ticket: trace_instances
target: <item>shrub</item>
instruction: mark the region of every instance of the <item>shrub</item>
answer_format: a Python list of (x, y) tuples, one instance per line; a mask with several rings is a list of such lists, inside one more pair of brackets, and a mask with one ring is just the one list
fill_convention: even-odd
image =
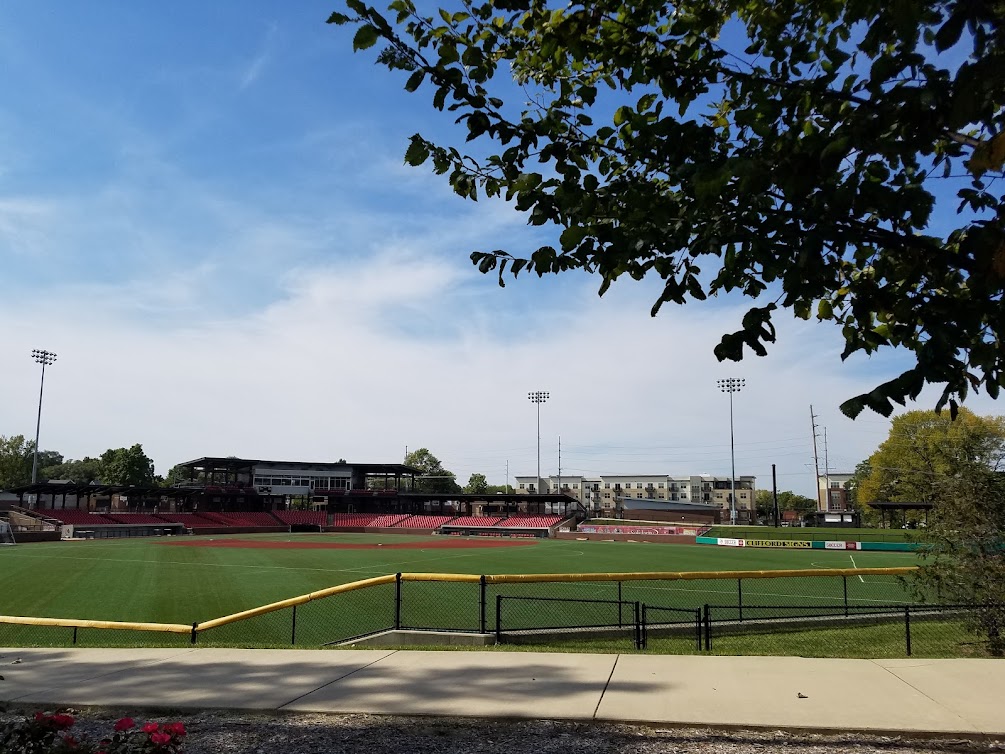
[(31, 717), (7, 723), (0, 727), (0, 751), (12, 754), (139, 754), (182, 754), (182, 741), (187, 733), (181, 722), (163, 724), (150, 722), (139, 727), (132, 718), (122, 718), (115, 723), (111, 735), (96, 742), (85, 738), (78, 739), (68, 732), (75, 725), (75, 720), (70, 714), (37, 712)]

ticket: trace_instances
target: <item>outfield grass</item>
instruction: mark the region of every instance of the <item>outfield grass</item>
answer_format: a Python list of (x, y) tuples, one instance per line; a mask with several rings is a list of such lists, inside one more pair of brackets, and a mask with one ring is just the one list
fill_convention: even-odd
[[(114, 620), (188, 623), (209, 619), (343, 583), (399, 572), (437, 572), (479, 574), (754, 570), (905, 566), (917, 562), (910, 553), (761, 550), (744, 550), (706, 546), (558, 540), (535, 540), (529, 545), (511, 548), (400, 550), (251, 549), (173, 546), (170, 538), (153, 538), (29, 544), (0, 549), (0, 565), (7, 588), (0, 590), (0, 614)], [(346, 534), (238, 535), (232, 538), (274, 541), (359, 543), (433, 541), (428, 537)], [(219, 536), (202, 540), (224, 540), (229, 537)]]

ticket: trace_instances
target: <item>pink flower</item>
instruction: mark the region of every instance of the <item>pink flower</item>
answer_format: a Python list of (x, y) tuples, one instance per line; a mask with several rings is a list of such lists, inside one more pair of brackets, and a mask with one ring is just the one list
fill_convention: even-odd
[(181, 722), (177, 722), (173, 723), (170, 723), (163, 726), (163, 730), (174, 736), (181, 737), (186, 736), (186, 730), (184, 724)]
[(135, 727), (135, 722), (132, 718), (126, 717), (117, 721), (114, 726), (114, 730), (117, 732), (125, 731)]
[(162, 732), (158, 732), (150, 734), (150, 742), (157, 746), (162, 746), (171, 742), (172, 738), (170, 734)]
[(65, 714), (56, 714), (50, 717), (51, 725), (56, 729), (61, 730), (69, 728), (73, 726), (75, 721), (72, 716)]
[(142, 728), (142, 732), (149, 734), (155, 733), (159, 730), (160, 726), (156, 723), (152, 722), (147, 722)]

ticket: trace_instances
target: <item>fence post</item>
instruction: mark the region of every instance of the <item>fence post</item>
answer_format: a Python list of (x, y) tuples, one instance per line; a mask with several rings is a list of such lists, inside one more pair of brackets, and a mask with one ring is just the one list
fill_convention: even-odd
[(486, 623), (486, 579), (485, 575), (480, 575), (480, 601), (479, 603), (480, 617), (479, 621), (480, 633), (484, 634), (487, 632)]
[(906, 604), (904, 608), (905, 614), (905, 627), (906, 649), (906, 653), (909, 658), (912, 654), (912, 648), (910, 624), (910, 607)]
[(647, 612), (647, 606), (642, 603), (641, 610), (641, 648), (646, 650), (648, 642), (648, 631), (647, 627), (648, 623)]
[(704, 614), (705, 648), (706, 652), (711, 650), (711, 629), (710, 606), (706, 603), (703, 608)]
[(849, 617), (848, 591), (847, 586), (847, 576), (842, 574), (843, 588), (844, 613), (845, 617)]
[(495, 625), (496, 641), (497, 645), (502, 643), (501, 612), (501, 607), (503, 595), (497, 593), (496, 598), (496, 620)]
[(622, 582), (618, 580), (617, 584), (618, 616), (618, 624), (619, 628), (623, 626), (622, 607), (623, 609)]
[(743, 599), (742, 582), (742, 578), (737, 578), (738, 588), (738, 620), (741, 624), (743, 621)]
[(401, 585), (402, 573), (396, 573), (395, 586), (395, 607), (394, 630), (400, 630), (401, 624)]
[(291, 640), (291, 645), (295, 646), (296, 634), (297, 612), (297, 605), (294, 605), (292, 609), (292, 617)]
[(696, 649), (700, 652), (702, 648), (702, 620), (701, 609), (695, 609), (695, 629)]
[(197, 638), (197, 629), (198, 623), (193, 622), (191, 632), (190, 643), (195, 645)]
[(635, 600), (634, 605), (635, 633), (635, 643), (636, 649), (642, 649), (641, 619), (640, 614), (640, 602)]

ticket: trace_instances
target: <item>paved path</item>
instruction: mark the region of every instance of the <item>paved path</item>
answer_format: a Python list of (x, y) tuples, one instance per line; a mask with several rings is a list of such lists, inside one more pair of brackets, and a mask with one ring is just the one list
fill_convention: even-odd
[(214, 708), (314, 712), (596, 720), (684, 725), (1005, 736), (1005, 660), (858, 660), (769, 657), (669, 656), (640, 655), (368, 650), (322, 651), (290, 650), (192, 649), (20, 649), (0, 649), (0, 699), (21, 704), (112, 707), (126, 711), (142, 708)]

